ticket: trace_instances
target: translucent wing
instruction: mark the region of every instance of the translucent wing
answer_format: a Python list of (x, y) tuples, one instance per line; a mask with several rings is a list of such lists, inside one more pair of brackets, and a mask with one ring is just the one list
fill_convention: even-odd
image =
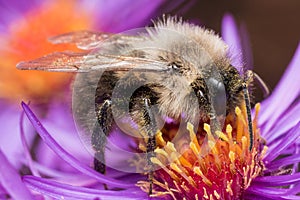
[[(167, 69), (166, 63), (134, 56), (121, 55), (120, 48), (122, 46), (129, 46), (135, 42), (144, 40), (143, 37), (115, 34), (111, 34), (88, 31), (79, 31), (77, 32), (72, 32), (55, 36), (49, 39), (53, 44), (66, 43), (75, 43), (80, 48), (86, 50), (85, 52), (57, 52), (43, 56), (32, 61), (22, 62), (17, 65), (17, 68), (23, 70), (42, 70), (49, 71), (72, 72), (83, 72), (102, 69), (109, 70), (127, 71), (133, 69), (145, 71), (149, 70), (152, 71), (163, 71)], [(113, 48), (119, 49), (117, 51)]]
[(137, 57), (125, 56), (111, 55), (93, 54), (89, 52), (78, 53), (72, 52), (56, 52), (36, 59), (31, 61), (24, 62), (20, 62), (17, 66), (18, 69), (25, 70), (42, 70), (47, 71), (70, 72), (85, 72), (93, 70), (101, 70), (99, 69), (108, 70), (127, 71), (132, 69), (144, 71), (164, 71), (168, 69), (165, 63), (153, 60)]
[(119, 34), (114, 34), (97, 32), (89, 31), (79, 31), (75, 32), (71, 32), (59, 35), (49, 38), (49, 41), (54, 44), (68, 43), (72, 43), (76, 44), (78, 48), (86, 50), (88, 50), (96, 48), (100, 43), (104, 41), (107, 43), (129, 44), (133, 42), (144, 40), (144, 38), (136, 36), (125, 35)]

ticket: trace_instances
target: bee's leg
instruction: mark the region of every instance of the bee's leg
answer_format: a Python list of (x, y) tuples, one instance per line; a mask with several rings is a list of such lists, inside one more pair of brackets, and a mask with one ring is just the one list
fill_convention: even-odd
[(153, 163), (151, 162), (151, 158), (156, 156), (154, 151), (157, 145), (156, 144), (156, 138), (155, 138), (157, 130), (157, 126), (154, 115), (150, 108), (150, 100), (147, 98), (145, 98), (144, 101), (144, 107), (143, 112), (144, 119), (143, 121), (145, 122), (144, 127), (146, 128), (146, 132), (148, 136), (147, 144), (146, 148), (147, 152), (147, 163), (149, 167), (148, 179), (149, 181), (149, 195), (153, 194), (152, 193), (153, 185), (153, 171), (154, 171), (153, 167)]
[(109, 135), (113, 119), (112, 117), (111, 104), (111, 100), (106, 99), (108, 100), (104, 100), (104, 102), (100, 104), (96, 104), (96, 109), (97, 121), (95, 125), (91, 139), (92, 146), (95, 151), (94, 160), (94, 169), (99, 172), (103, 174), (105, 174), (106, 170), (105, 159), (105, 147), (107, 140), (108, 135)]

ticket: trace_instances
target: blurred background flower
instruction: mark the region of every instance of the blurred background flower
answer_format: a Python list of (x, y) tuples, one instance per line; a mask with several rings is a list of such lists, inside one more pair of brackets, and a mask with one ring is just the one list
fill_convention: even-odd
[[(1, 7), (2, 11), (2, 19), (6, 20), (2, 29), (0, 42), (1, 46), (0, 52), (1, 66), (1, 81), (0, 89), (2, 98), (31, 100), (38, 97), (39, 101), (58, 97), (64, 86), (70, 82), (70, 75), (61, 73), (53, 74), (42, 72), (21, 72), (14, 67), (20, 60), (25, 60), (32, 59), (37, 56), (39, 57), (45, 54), (56, 51), (63, 51), (71, 47), (68, 45), (53, 45), (46, 40), (51, 36), (56, 35), (64, 32), (92, 28), (91, 23), (93, 16), (85, 10), (76, 2), (68, 0), (66, 1), (49, 1), (37, 2), (33, 1), (28, 4), (24, 1), (8, 2), (5, 1), (5, 6)], [(23, 2), (25, 8), (21, 6)]]

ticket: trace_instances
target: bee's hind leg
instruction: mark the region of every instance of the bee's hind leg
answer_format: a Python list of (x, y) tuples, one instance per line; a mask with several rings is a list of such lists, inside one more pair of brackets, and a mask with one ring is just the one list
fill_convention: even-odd
[[(106, 170), (105, 159), (105, 147), (111, 128), (113, 120), (112, 112), (111, 107), (111, 100), (107, 99), (103, 103), (99, 104), (96, 103), (96, 109), (97, 121), (95, 125), (91, 139), (92, 146), (95, 151), (93, 165), (94, 163), (94, 169), (102, 174), (105, 174)], [(104, 188), (107, 188), (106, 184)]]

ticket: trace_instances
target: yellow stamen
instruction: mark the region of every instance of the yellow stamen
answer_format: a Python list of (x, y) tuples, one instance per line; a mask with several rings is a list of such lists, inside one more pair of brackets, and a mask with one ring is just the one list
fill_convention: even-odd
[(189, 131), (191, 140), (191, 144), (194, 144), (195, 148), (197, 148), (199, 151), (200, 147), (200, 146), (197, 139), (196, 135), (194, 131), (194, 126), (190, 123), (188, 123), (187, 126), (187, 130)]
[(170, 165), (171, 169), (172, 169), (178, 173), (180, 174), (183, 173), (182, 170), (178, 167), (179, 166), (174, 163), (171, 163)]
[(158, 148), (157, 149), (156, 148), (154, 152), (157, 154), (160, 154), (166, 157), (167, 159), (168, 157), (168, 156), (167, 152), (162, 149)]
[(193, 171), (198, 175), (201, 176), (202, 180), (209, 186), (212, 186), (212, 184), (210, 180), (205, 176), (203, 174), (199, 167), (194, 167)]
[(223, 140), (227, 142), (229, 142), (229, 140), (227, 136), (223, 133), (220, 131), (216, 131), (216, 135)]
[(231, 163), (233, 163), (234, 165), (235, 159), (235, 153), (232, 151), (229, 152), (229, 156)]
[(157, 131), (156, 137), (156, 141), (158, 145), (162, 146), (166, 146), (166, 143), (162, 136), (162, 132), (160, 131), (161, 130)]
[(215, 140), (211, 132), (210, 125), (206, 123), (204, 123), (204, 130), (206, 131), (208, 138), (209, 141), (215, 142)]
[[(156, 159), (150, 159), (154, 163), (163, 169), (155, 171), (155, 178), (161, 182), (168, 182), (169, 184), (163, 184), (163, 186), (155, 184), (159, 189), (167, 192), (173, 199), (181, 199), (188, 198), (183, 194), (191, 193), (195, 199), (200, 197), (204, 199), (227, 199), (230, 195), (230, 199), (240, 199), (243, 191), (249, 187), (253, 179), (259, 175), (264, 168), (262, 160), (268, 147), (264, 147), (261, 151), (256, 150), (262, 145), (256, 123), (253, 127), (254, 138), (252, 151), (249, 151), (249, 135), (246, 112), (245, 108), (236, 108), (235, 115), (229, 115), (226, 119), (225, 132), (219, 130), (212, 134), (210, 124), (204, 123), (200, 130), (195, 133), (193, 125), (188, 122), (187, 127), (190, 137), (183, 138), (179, 145), (177, 142), (175, 146), (171, 141), (160, 141), (166, 144), (162, 149), (156, 149)], [(163, 140), (163, 137), (158, 132), (157, 140)], [(259, 111), (259, 105), (255, 108)], [(165, 179), (166, 173), (169, 178)], [(161, 191), (155, 194), (162, 194)], [(217, 140), (216, 136), (221, 138)]]
[(169, 154), (173, 152), (177, 152), (177, 151), (173, 143), (171, 142), (167, 142), (166, 146), (165, 147), (167, 153), (169, 153)]
[(236, 107), (235, 112), (238, 118), (237, 119), (237, 133), (236, 140), (239, 144), (241, 141), (243, 131), (243, 127), (241, 121), (241, 112), (240, 108)]

